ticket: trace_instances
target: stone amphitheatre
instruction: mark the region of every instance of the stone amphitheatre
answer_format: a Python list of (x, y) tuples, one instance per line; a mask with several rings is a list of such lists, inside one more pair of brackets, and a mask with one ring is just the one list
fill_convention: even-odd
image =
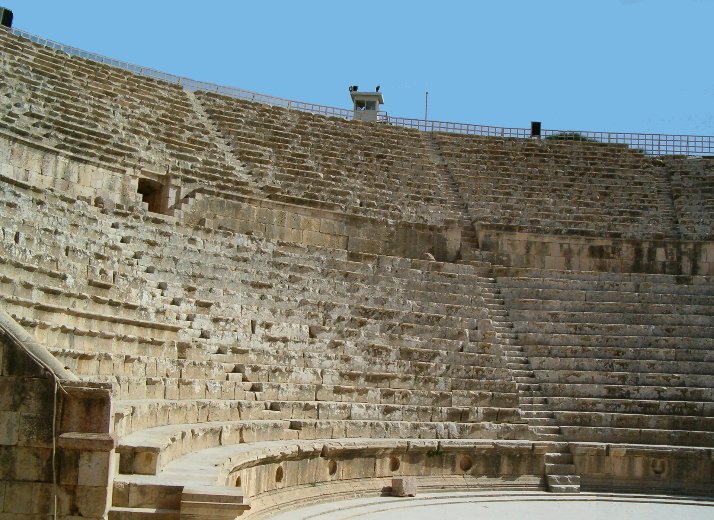
[(137, 520), (267, 518), (310, 504), (337, 504), (360, 496), (409, 501), (389, 495), (476, 492), (548, 493), (565, 501), (594, 492), (669, 495), (700, 501), (714, 493), (714, 138), (601, 134), (570, 141), (555, 133), (532, 136), (528, 131), (386, 119), (366, 123), (343, 111), (188, 81), (95, 56), (2, 27), (0, 53), (0, 518)]

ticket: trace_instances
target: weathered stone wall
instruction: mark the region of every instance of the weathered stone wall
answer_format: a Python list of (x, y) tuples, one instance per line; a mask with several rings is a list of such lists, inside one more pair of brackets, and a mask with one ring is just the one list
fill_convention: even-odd
[(461, 248), (461, 231), (457, 224), (442, 226), (380, 220), (269, 200), (246, 199), (241, 201), (233, 201), (206, 195), (199, 198), (183, 216), (187, 223), (209, 223), (213, 226), (222, 226), (237, 232), (256, 234), (265, 238), (366, 253), (394, 255), (409, 258), (422, 258), (425, 253), (431, 253), (439, 261), (453, 261), (457, 259)]
[(52, 379), (24, 353), (15, 348), (4, 335), (0, 334), (0, 518), (15, 518), (19, 519), (42, 518), (52, 511), (52, 414), (54, 393)]
[(353, 449), (337, 445), (325, 447), (321, 453), (304, 453), (299, 457), (287, 457), (283, 460), (262, 460), (248, 464), (232, 472), (226, 485), (241, 485), (246, 496), (260, 500), (261, 496), (294, 490), (292, 500), (299, 500), (302, 486), (323, 485), (321, 493), (329, 493), (330, 484), (343, 484), (334, 487), (341, 493), (350, 487), (356, 493), (370, 489), (372, 494), (381, 487), (374, 483), (382, 479), (385, 484), (395, 477), (404, 476), (419, 477), (423, 491), (430, 488), (467, 489), (471, 487), (486, 486), (515, 489), (542, 488), (544, 481), (544, 456), (548, 447), (528, 442), (471, 444), (457, 441), (452, 444), (431, 440), (402, 442), (402, 447), (381, 446), (377, 439), (374, 447), (362, 446)]
[(498, 263), (510, 267), (518, 267), (548, 269), (568, 269), (586, 271), (689, 275), (714, 275), (714, 243), (710, 242), (675, 240), (632, 240), (608, 238), (596, 238), (560, 235), (545, 235), (533, 233), (504, 231), (481, 226), (477, 229), (480, 248), (495, 253)]
[(698, 448), (632, 445), (611, 445), (598, 443), (574, 444), (572, 450), (577, 471), (581, 476), (581, 486), (584, 491), (633, 492), (667, 493), (710, 496), (714, 485), (714, 450), (710, 448)]
[(57, 150), (0, 133), (0, 174), (6, 177), (24, 182), (40, 189), (52, 189), (70, 198), (81, 198), (90, 203), (98, 202), (130, 205), (141, 203), (141, 197), (137, 192), (138, 178), (144, 176), (140, 170), (118, 168), (111, 169), (91, 161), (65, 155)]
[[(105, 518), (111, 498), (111, 479), (114, 473), (114, 438), (112, 434), (111, 401), (111, 386), (77, 381), (42, 347), (35, 342), (3, 311), (0, 315), (0, 519), (46, 519), (55, 512), (55, 496), (57, 517)], [(45, 366), (33, 358), (41, 359)]]

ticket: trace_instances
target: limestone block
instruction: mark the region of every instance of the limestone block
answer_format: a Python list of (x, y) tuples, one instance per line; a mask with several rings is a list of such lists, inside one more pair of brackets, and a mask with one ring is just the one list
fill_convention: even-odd
[(179, 382), (179, 398), (188, 400), (193, 399), (205, 399), (206, 395), (206, 387), (203, 381), (191, 379), (190, 380), (182, 379)]
[[(20, 414), (19, 435), (22, 444), (26, 446), (46, 447), (51, 447), (52, 443), (52, 416), (49, 414)], [(2, 424), (1, 413), (0, 411), (0, 425)]]
[(331, 235), (347, 235), (347, 229), (345, 223), (340, 221), (329, 219), (320, 219), (319, 229), (320, 233)]
[(52, 452), (51, 448), (29, 447), (18, 446), (14, 448), (14, 464), (13, 471), (15, 476), (24, 480), (35, 481), (47, 481), (51, 479), (52, 470), (51, 463), (51, 458)]
[(0, 411), (0, 445), (16, 445), (18, 442), (18, 433), (20, 426), (20, 416), (17, 412), (5, 411)]
[(77, 508), (82, 517), (87, 517), (102, 518), (106, 514), (109, 491), (108, 487), (77, 486), (75, 489), (75, 499)]
[(165, 399), (172, 400), (176, 400), (180, 398), (179, 385), (179, 379), (169, 379), (167, 378), (163, 380), (164, 383)]
[(15, 478), (14, 472), (15, 462), (17, 457), (16, 446), (0, 446), (0, 461), (3, 461), (0, 465), (0, 481), (7, 480), (11, 480)]
[(417, 483), (415, 477), (397, 477), (392, 479), (392, 495), (398, 497), (412, 497), (416, 496), (417, 490)]
[[(4, 505), (3, 509), (4, 513), (24, 514), (38, 513), (36, 490), (36, 485), (32, 482), (25, 482), (15, 481), (15, 482), (5, 482)], [(42, 511), (45, 513), (49, 513), (49, 511)]]
[[(321, 222), (322, 222), (319, 218), (308, 216), (300, 216), (297, 223), (298, 224), (297, 228), (304, 231), (309, 231), (320, 232), (324, 233), (321, 229)], [(336, 233), (329, 233), (332, 234), (338, 234)]]
[(311, 245), (333, 248), (334, 249), (347, 249), (347, 237), (340, 235), (324, 234), (324, 233), (307, 230), (302, 232), (303, 243)]
[(241, 442), (242, 431), (244, 427), (243, 425), (231, 425), (222, 425), (220, 436), (221, 445), (228, 445), (237, 444)]
[(78, 476), (78, 486), (107, 486), (111, 475), (114, 473), (113, 468), (114, 459), (113, 452), (93, 451), (85, 451), (80, 454)]

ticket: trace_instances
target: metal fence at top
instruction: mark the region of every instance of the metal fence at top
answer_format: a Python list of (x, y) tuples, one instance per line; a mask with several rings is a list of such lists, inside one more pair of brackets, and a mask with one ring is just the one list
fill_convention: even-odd
[[(708, 156), (714, 155), (714, 136), (655, 134), (569, 130), (549, 130), (543, 129), (537, 138), (546, 141), (577, 141), (599, 143), (627, 145), (631, 148), (652, 156), (665, 155)], [(380, 113), (380, 121), (391, 124), (427, 132), (438, 132), (509, 138), (534, 139), (529, 128), (500, 127), (463, 123), (459, 123), (395, 117)]]
[[(237, 88), (200, 81), (136, 65), (90, 52), (34, 35), (18, 28), (10, 28), (10, 32), (41, 45), (67, 53), (158, 80), (176, 84), (188, 90), (211, 92), (236, 98), (309, 113), (341, 118), (349, 120), (353, 119), (353, 110), (287, 99)], [(648, 134), (619, 132), (544, 130), (540, 134), (539, 139), (558, 141), (566, 140), (616, 144), (623, 144), (652, 156), (667, 155), (714, 156), (714, 136), (657, 134)], [(530, 129), (487, 126), (474, 124), (437, 121), (389, 116), (387, 112), (379, 112), (378, 119), (382, 123), (424, 131), (522, 139), (533, 138)]]

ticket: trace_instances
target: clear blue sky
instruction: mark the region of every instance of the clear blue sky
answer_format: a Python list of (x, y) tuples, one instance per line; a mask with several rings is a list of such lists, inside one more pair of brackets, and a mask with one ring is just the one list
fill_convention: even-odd
[(561, 0), (419, 1), (383, 0), (281, 1), (49, 0), (0, 0), (0, 4), (14, 10), (15, 26), (48, 38), (126, 61), (197, 79), (299, 100), (349, 108), (348, 85), (355, 84), (366, 90), (381, 85), (389, 115), (423, 118), (425, 91), (429, 91), (429, 119), (526, 128), (531, 120), (543, 120), (543, 128), (673, 133), (714, 135), (714, 0)]

